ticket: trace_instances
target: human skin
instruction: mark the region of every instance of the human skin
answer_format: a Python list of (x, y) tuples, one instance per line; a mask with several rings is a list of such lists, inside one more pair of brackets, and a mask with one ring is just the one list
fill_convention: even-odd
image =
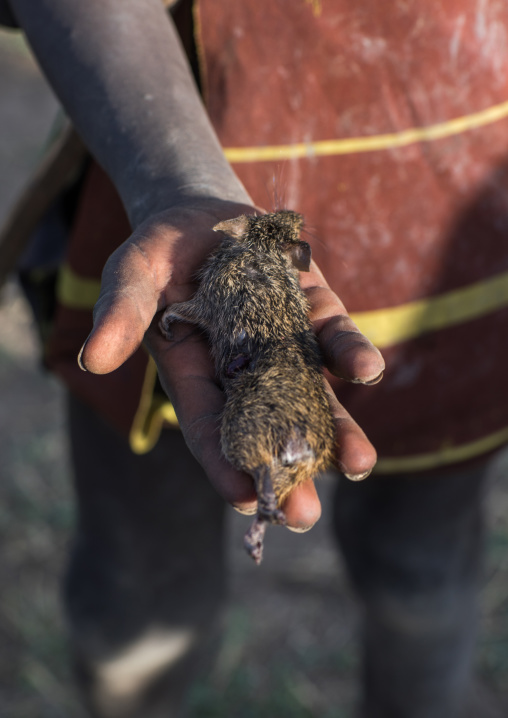
[[(104, 269), (100, 296), (94, 311), (94, 327), (79, 356), (82, 369), (102, 375), (120, 367), (144, 340), (157, 365), (162, 384), (173, 403), (188, 446), (205, 469), (212, 483), (225, 499), (241, 510), (252, 511), (256, 498), (251, 479), (233, 469), (221, 455), (217, 423), (224, 399), (214, 375), (206, 341), (189, 326), (175, 327), (175, 340), (167, 342), (157, 328), (159, 315), (170, 304), (188, 299), (195, 289), (195, 273), (220, 238), (210, 229), (219, 221), (257, 210), (226, 160), (203, 107), (174, 28), (159, 0), (90, 0), (84, 4), (70, 0), (11, 0), (10, 7), (25, 33), (47, 77), (89, 149), (111, 177), (124, 204), (133, 229), (133, 235), (112, 254)], [(309, 273), (301, 273), (301, 284), (310, 301), (312, 322), (322, 349), (325, 365), (334, 375), (359, 383), (375, 383), (385, 367), (379, 351), (356, 329), (340, 300), (331, 290), (314, 262)], [(367, 475), (375, 464), (376, 453), (366, 436), (333, 396), (331, 400), (337, 431), (336, 465), (346, 474), (357, 479)], [(320, 504), (311, 478), (289, 496), (284, 508), (289, 528), (309, 529), (320, 516)]]

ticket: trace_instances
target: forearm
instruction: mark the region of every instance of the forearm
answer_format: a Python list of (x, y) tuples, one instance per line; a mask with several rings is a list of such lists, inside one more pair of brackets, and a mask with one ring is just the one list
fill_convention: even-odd
[(89, 0), (83, 3), (67, 0), (11, 0), (11, 6), (56, 93), (91, 151), (109, 174), (121, 196), (133, 226), (159, 211), (194, 197), (218, 197), (240, 202), (248, 202), (248, 196), (225, 159), (200, 99), (175, 30), (159, 0)]

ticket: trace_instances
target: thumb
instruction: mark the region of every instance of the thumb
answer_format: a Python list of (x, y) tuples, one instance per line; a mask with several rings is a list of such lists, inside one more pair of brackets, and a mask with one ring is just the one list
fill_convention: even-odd
[(92, 331), (81, 349), (78, 359), (81, 368), (96, 374), (105, 374), (117, 369), (138, 349), (157, 309), (157, 294), (151, 272), (140, 251), (131, 244), (119, 248), (110, 258), (106, 264), (102, 276), (100, 296), (94, 308), (94, 322)]

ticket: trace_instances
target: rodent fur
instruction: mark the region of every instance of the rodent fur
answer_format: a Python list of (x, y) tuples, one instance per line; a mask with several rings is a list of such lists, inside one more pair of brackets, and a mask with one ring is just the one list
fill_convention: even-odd
[(280, 507), (291, 491), (299, 484), (325, 468), (333, 456), (334, 429), (328, 400), (323, 383), (321, 354), (308, 317), (309, 303), (299, 284), (298, 270), (309, 271), (311, 252), (309, 245), (299, 239), (303, 216), (288, 210), (257, 216), (243, 216), (221, 222), (213, 228), (227, 235), (200, 270), (198, 290), (191, 300), (173, 305), (165, 311), (160, 324), (162, 332), (170, 339), (172, 321), (194, 322), (207, 332), (218, 377), (226, 394), (226, 402), (221, 421), (221, 444), (223, 453), (233, 466), (247, 473), (254, 479), (258, 496), (258, 514), (245, 539), (247, 549), (257, 563), (261, 560), (263, 539), (266, 523), (284, 523), (285, 517)]

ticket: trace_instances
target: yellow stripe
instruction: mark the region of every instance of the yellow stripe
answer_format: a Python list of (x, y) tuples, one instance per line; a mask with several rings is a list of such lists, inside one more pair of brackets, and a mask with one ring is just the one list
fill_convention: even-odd
[[(444, 445), (440, 450), (429, 453), (397, 457), (380, 457), (375, 468), (375, 473), (386, 474), (428, 470), (468, 460), (494, 450), (508, 442), (508, 427), (469, 443), (456, 446)], [(137, 454), (144, 454), (151, 450), (158, 441), (164, 422), (175, 428), (179, 427), (174, 409), (170, 402), (162, 397), (154, 397), (153, 392), (157, 373), (154, 361), (150, 356), (147, 367), (139, 404), (129, 436), (129, 441), (132, 451)]]
[[(488, 280), (429, 300), (411, 303), (390, 309), (352, 314), (354, 321), (378, 346), (382, 347), (415, 337), (424, 332), (443, 328), (485, 314), (508, 304), (508, 272)], [(178, 422), (172, 403), (162, 397), (153, 397), (156, 375), (155, 362), (150, 358), (148, 363), (139, 403), (130, 434), (130, 446), (134, 453), (141, 454), (148, 452), (157, 443), (164, 421), (176, 429)], [(478, 440), (461, 446), (446, 446), (436, 452), (426, 454), (397, 457), (380, 457), (374, 470), (378, 473), (393, 473), (425, 470), (470, 459), (497, 448), (508, 442), (508, 427)], [(61, 271), (58, 289), (60, 301), (71, 308), (91, 309), (99, 294), (100, 281), (84, 279), (74, 274), (66, 265)]]
[[(486, 280), (429, 299), (410, 302), (396, 307), (364, 312), (351, 313), (352, 318), (362, 332), (380, 349), (415, 338), (423, 334), (442, 329), (484, 316), (508, 305), (508, 271)], [(67, 266), (63, 266), (60, 272), (57, 292), (59, 301), (66, 306), (73, 309), (91, 309), (99, 296), (100, 282), (96, 280), (80, 278)]]
[[(455, 446), (444, 446), (436, 452), (398, 457), (380, 457), (375, 468), (375, 473), (386, 474), (428, 470), (468, 460), (496, 449), (508, 442), (508, 427), (487, 436), (466, 444)], [(152, 396), (156, 378), (156, 366), (151, 356), (147, 367), (138, 409), (135, 416), (129, 438), (132, 451), (137, 454), (144, 454), (151, 450), (157, 442), (165, 422), (174, 428), (180, 427), (174, 409), (168, 399)]]
[(63, 305), (71, 309), (92, 309), (98, 299), (100, 291), (100, 281), (95, 279), (90, 279), (79, 276), (67, 265), (63, 265), (60, 269), (58, 277), (56, 293), (58, 301)]
[(508, 442), (508, 427), (469, 443), (456, 446), (445, 446), (436, 452), (424, 454), (396, 457), (379, 457), (374, 472), (383, 474), (429, 470), (442, 466), (457, 463), (471, 459), (496, 449)]
[(154, 390), (157, 373), (155, 362), (150, 357), (148, 362), (137, 411), (135, 415), (129, 436), (129, 442), (132, 451), (137, 454), (144, 454), (151, 450), (158, 441), (164, 422), (175, 428), (179, 426), (175, 411), (171, 403), (163, 397), (154, 397)]
[(366, 312), (351, 313), (352, 318), (363, 333), (379, 348), (383, 348), (412, 339), (426, 333), (439, 330), (483, 316), (508, 305), (508, 271), (492, 278), (429, 299), (416, 301), (395, 307)]
[(498, 121), (508, 116), (508, 101), (476, 113), (420, 128), (410, 128), (397, 133), (329, 140), (295, 144), (253, 147), (225, 147), (224, 152), (228, 160), (233, 163), (285, 160), (319, 156), (331, 156), (383, 150), (405, 146), (419, 142), (429, 142), (455, 135)]

